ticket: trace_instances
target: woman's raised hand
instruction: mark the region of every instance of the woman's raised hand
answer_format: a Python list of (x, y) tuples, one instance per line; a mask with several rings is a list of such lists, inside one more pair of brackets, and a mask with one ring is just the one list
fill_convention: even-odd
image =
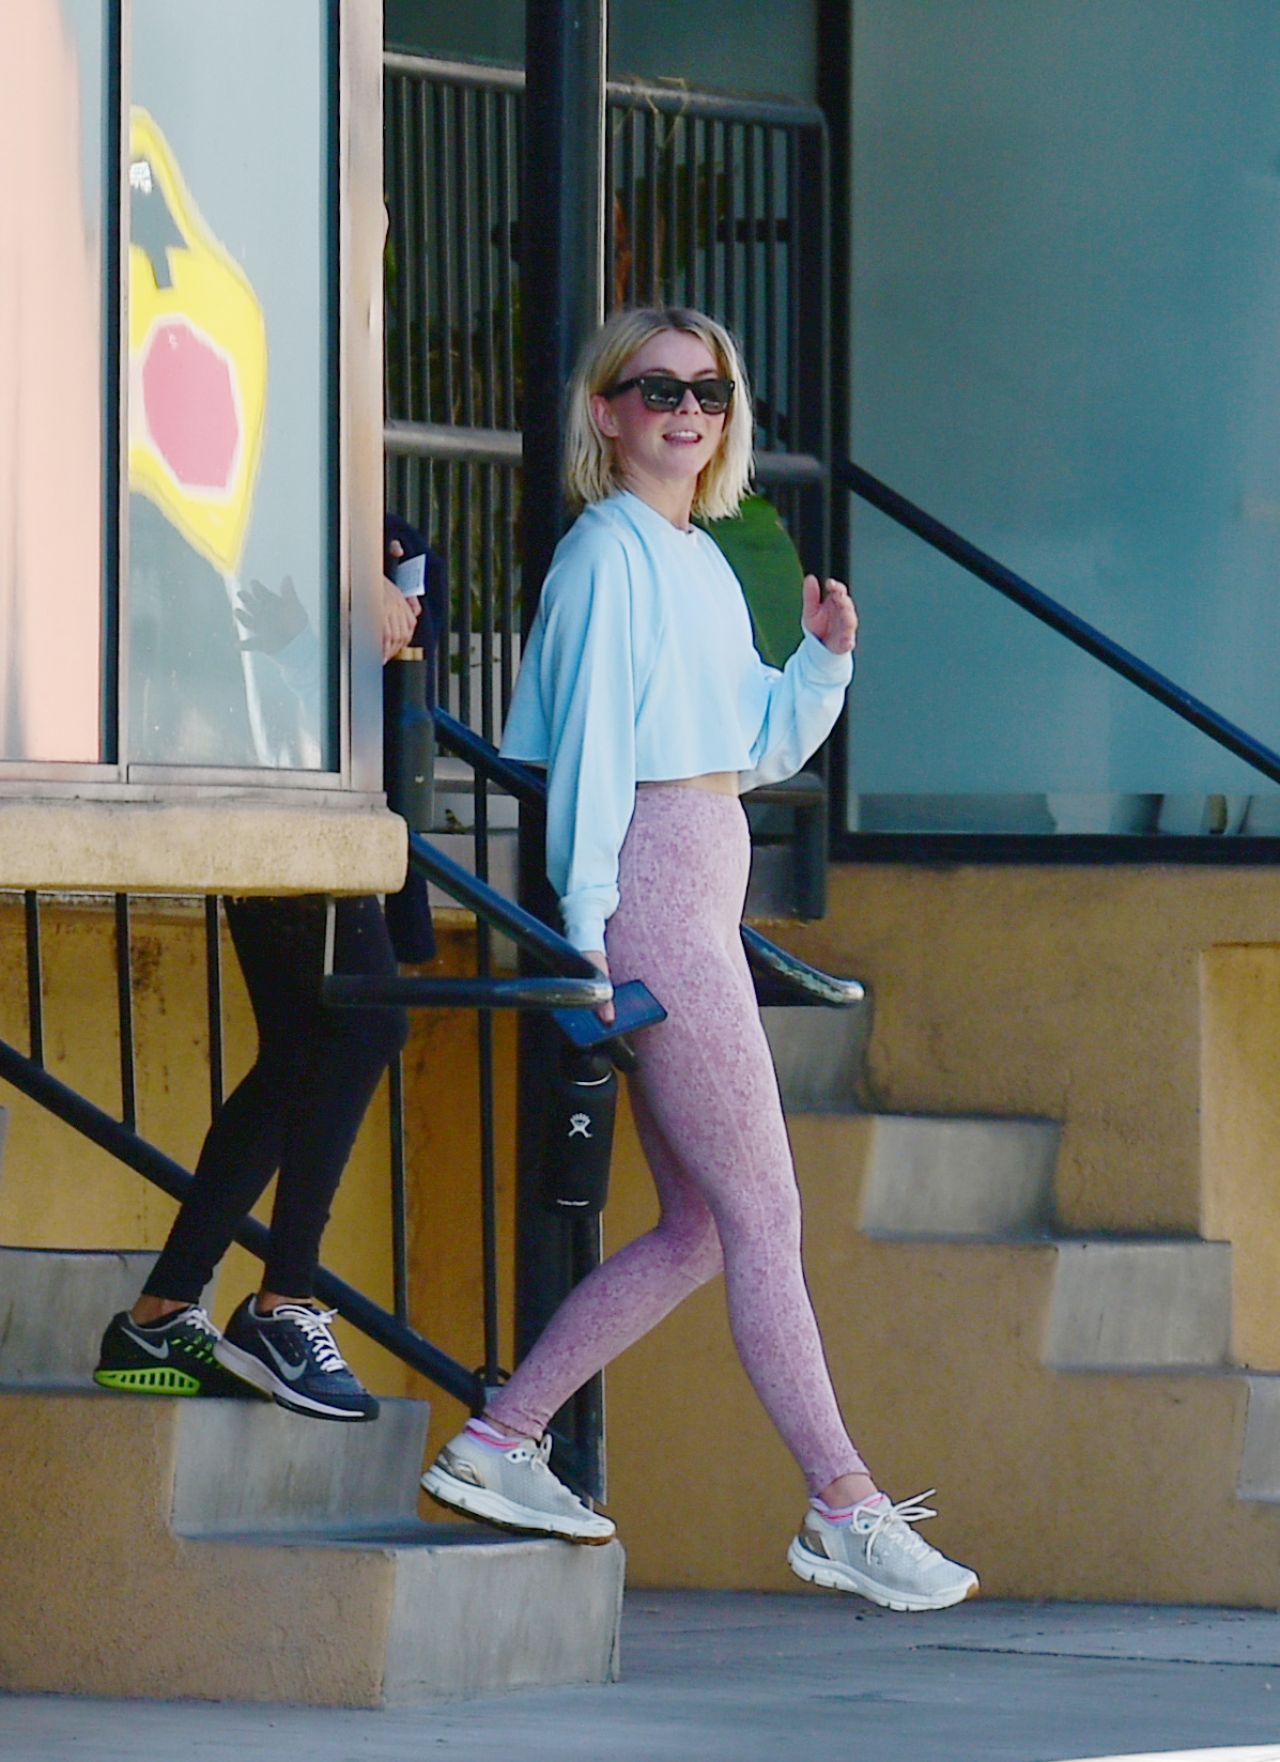
[(855, 648), (858, 617), (846, 584), (829, 578), (822, 589), (815, 575), (809, 574), (804, 579), (802, 621), (804, 629), (818, 638), (828, 650), (836, 654), (848, 653)]

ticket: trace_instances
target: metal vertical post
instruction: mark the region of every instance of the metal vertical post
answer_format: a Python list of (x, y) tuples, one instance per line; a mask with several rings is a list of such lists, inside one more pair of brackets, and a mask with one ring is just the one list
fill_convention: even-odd
[[(565, 390), (578, 349), (603, 316), (604, 214), (603, 161), (608, 0), (526, 0), (526, 86), (524, 146), (524, 194), (520, 238), (524, 386), (523, 583), (522, 632), (527, 639), (540, 587), (567, 521), (562, 478)], [(528, 1014), (520, 1022), (517, 1126), (516, 1357), (523, 1357), (573, 1283), (599, 1256), (598, 1225), (566, 1225), (539, 1206), (537, 1185), (542, 1105), (557, 1054), (549, 1025)], [(569, 1426), (586, 1492), (603, 1495), (599, 1382), (574, 1403)], [(556, 912), (545, 877), (542, 826), (522, 809), (519, 863), (520, 902), (543, 918)]]
[(402, 1053), (398, 1053), (389, 1066), (389, 1139), (391, 1170), (391, 1205), (393, 1308), (397, 1323), (409, 1323), (410, 1286), (409, 1267), (407, 1171), (406, 1167), (404, 1059)]
[(131, 938), (129, 896), (118, 892), (114, 898), (116, 941), (117, 993), (121, 1104), (121, 1121), (129, 1131), (137, 1131), (136, 1070), (132, 984)]
[(221, 931), (218, 895), (207, 895), (204, 902), (207, 1010), (209, 1053), (210, 1120), (217, 1116), (224, 1098), (224, 1060)]
[[(818, 0), (817, 15), (821, 53), (818, 58), (818, 101), (827, 118), (829, 212), (827, 285), (835, 292), (824, 357), (829, 384), (829, 454), (822, 455), (824, 462), (851, 457), (851, 310), (853, 222), (853, 116), (854, 40), (853, 0)], [(847, 814), (848, 720), (846, 711), (827, 746), (829, 810), (832, 829), (844, 834)], [(837, 493), (833, 501), (828, 493), (829, 566), (838, 576), (852, 570), (851, 496)]]
[(30, 889), (24, 896), (28, 993), (28, 1023), (29, 1055), (34, 1064), (44, 1067), (44, 1053), (43, 980), (39, 894)]
[(603, 316), (604, 193), (602, 184), (605, 82), (606, 0), (527, 0), (524, 193), (520, 249), (524, 366), (524, 560), (527, 573), (523, 631), (527, 634), (536, 606), (536, 592), (566, 523), (561, 470), (565, 389), (578, 349)]

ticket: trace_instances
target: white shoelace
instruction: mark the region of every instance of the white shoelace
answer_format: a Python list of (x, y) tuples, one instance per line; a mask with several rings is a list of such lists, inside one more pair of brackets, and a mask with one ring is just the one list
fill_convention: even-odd
[(552, 1444), (551, 1434), (547, 1432), (536, 1446), (530, 1439), (520, 1442), (515, 1449), (507, 1453), (513, 1460), (528, 1461), (534, 1477), (543, 1477), (575, 1505), (582, 1507), (582, 1501), (560, 1482), (549, 1466)]
[(936, 1494), (936, 1489), (929, 1489), (897, 1504), (889, 1504), (877, 1514), (864, 1513), (871, 1520), (869, 1524), (861, 1524), (855, 1517), (855, 1524), (867, 1538), (867, 1554), (870, 1559), (878, 1542), (891, 1540), (915, 1558), (922, 1559), (936, 1551), (908, 1526), (937, 1515), (935, 1510), (922, 1503)]
[(303, 1333), (314, 1354), (321, 1372), (330, 1373), (348, 1368), (338, 1348), (328, 1324), (336, 1317), (336, 1310), (317, 1311), (303, 1305), (278, 1305), (271, 1319), (285, 1318), (295, 1323)]
[(512, 1460), (529, 1461), (535, 1470), (540, 1469), (550, 1473), (548, 1465), (552, 1444), (551, 1436), (548, 1431), (537, 1445), (527, 1439), (513, 1440), (512, 1447), (505, 1452)]

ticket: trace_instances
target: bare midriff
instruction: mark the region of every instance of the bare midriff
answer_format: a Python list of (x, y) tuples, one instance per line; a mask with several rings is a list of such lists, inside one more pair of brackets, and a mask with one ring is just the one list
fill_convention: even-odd
[(686, 778), (643, 781), (638, 784), (638, 788), (673, 787), (696, 789), (706, 792), (737, 797), (740, 792), (740, 778), (738, 772), (719, 772), (702, 774)]

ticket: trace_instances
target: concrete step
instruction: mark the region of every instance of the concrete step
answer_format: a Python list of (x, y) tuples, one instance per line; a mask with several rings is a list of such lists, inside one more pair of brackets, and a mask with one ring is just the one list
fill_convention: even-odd
[(871, 998), (852, 1008), (807, 1007), (766, 1007), (761, 1012), (776, 1068), (784, 1108), (787, 1113), (843, 1113), (856, 1111), (865, 1057), (872, 1024)]
[(96, 1366), (102, 1333), (111, 1315), (132, 1304), (155, 1259), (155, 1253), (72, 1251), (0, 1247), (0, 1387), (79, 1387), (88, 1383)]
[(918, 1238), (929, 1240), (1012, 1240), (1043, 1237), (1051, 1228), (1053, 1216), (1053, 1181), (1061, 1129), (1053, 1122), (1033, 1119), (868, 1115), (860, 1224), (865, 1233), (883, 1239)]
[(1054, 1285), (1044, 1344), (1044, 1360), (1051, 1367), (1066, 1370), (1199, 1368), (1226, 1365), (1231, 1352), (1231, 1244), (1190, 1239), (1111, 1239), (1058, 1241)]
[(1065, 1240), (1053, 1238), (1053, 1182), (1060, 1131), (1054, 1122), (1029, 1119), (864, 1115), (848, 1121), (845, 1132), (850, 1178), (860, 1190), (859, 1224), (866, 1237), (886, 1242), (1044, 1243), (1053, 1253), (1052, 1295), (1044, 1330), (1043, 1361), (1054, 1368), (1079, 1370), (1203, 1368), (1226, 1365), (1230, 1355), (1231, 1305), (1231, 1245), (1191, 1239), (1098, 1238)]
[(1247, 1379), (1249, 1393), (1244, 1445), (1242, 1450), (1239, 1490), (1242, 1499), (1269, 1504), (1280, 1504), (1280, 1375), (1250, 1375)]
[(860, 1229), (872, 1239), (893, 1242), (1045, 1243), (1053, 1252), (1052, 1294), (1044, 1329), (1043, 1361), (1054, 1368), (1080, 1370), (1205, 1368), (1226, 1365), (1231, 1354), (1231, 1245), (1190, 1238), (1129, 1238), (1063, 1239), (1052, 1236), (1054, 1175), (1060, 1131), (1052, 1121), (868, 1115), (849, 1122), (847, 1137), (851, 1175), (860, 1185)]
[(377, 1421), (371, 1424), (323, 1423), (299, 1418), (269, 1402), (247, 1401), (184, 1401), (177, 1415), (172, 1517), (174, 1533), (192, 1538), (253, 1533), (277, 1536), (297, 1531), (314, 1537), (416, 1522), (419, 1478), (431, 1413), (428, 1402), (383, 1398)]
[[(385, 1706), (540, 1684), (605, 1681), (614, 1678), (625, 1559), (617, 1542), (594, 1548), (502, 1536), (478, 1527), (420, 1525), (411, 1514), (411, 1489), (421, 1466), (422, 1413), (414, 1403), (388, 1403), (386, 1422), (348, 1427), (305, 1420), (260, 1407), (105, 1395), (21, 1391), (0, 1395), (0, 1449), (9, 1521), (0, 1526), (0, 1690), (279, 1701), (336, 1706)], [(147, 1645), (137, 1645), (138, 1610), (146, 1608)], [(349, 1522), (337, 1514), (344, 1496), (351, 1502)]]
[[(504, 1534), (482, 1525), (409, 1523), (342, 1534), (331, 1529), (267, 1538), (252, 1534), (224, 1538), (246, 1560), (259, 1550), (267, 1573), (300, 1560), (359, 1571), (373, 1560), (390, 1586), (385, 1640), (368, 1674), (381, 1674), (373, 1704), (388, 1707), (458, 1699), (521, 1688), (616, 1681), (625, 1556), (617, 1541), (600, 1548)], [(272, 1692), (269, 1699), (295, 1699)]]

